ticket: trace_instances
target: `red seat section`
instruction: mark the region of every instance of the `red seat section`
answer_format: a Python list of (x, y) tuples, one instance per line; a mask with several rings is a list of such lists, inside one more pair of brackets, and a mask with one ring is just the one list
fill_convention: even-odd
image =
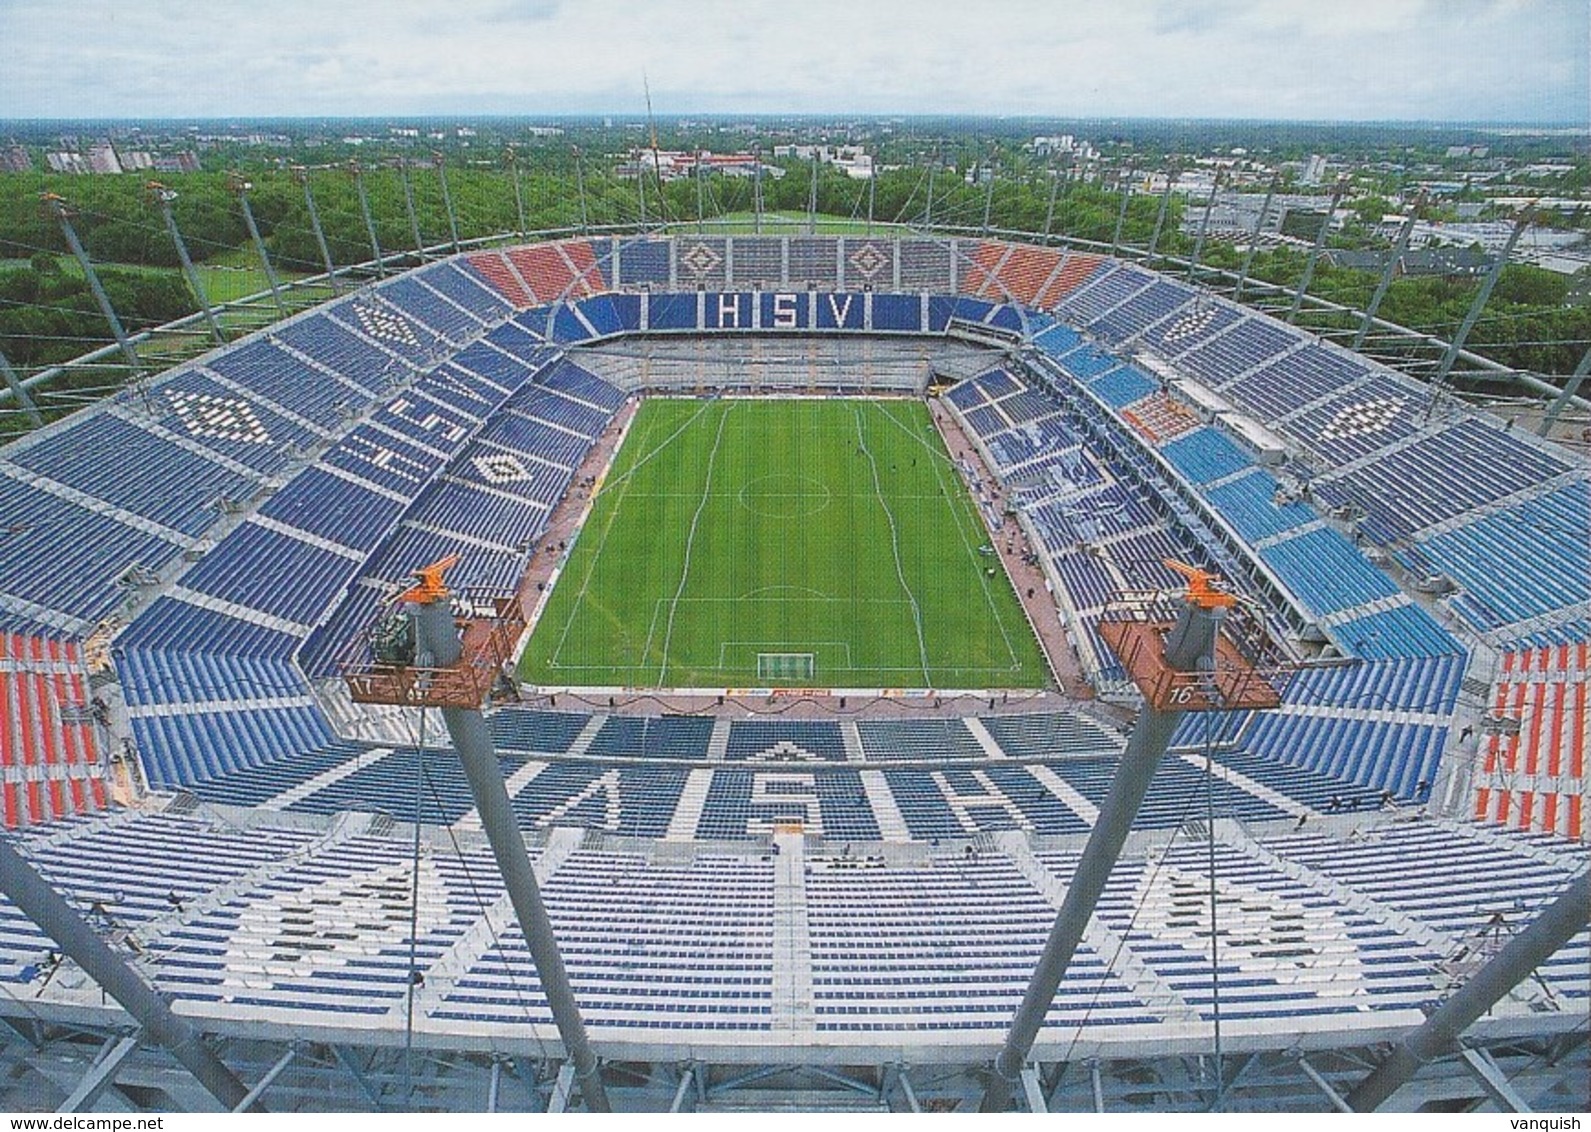
[(585, 240), (572, 240), (559, 246), (577, 274), (576, 296), (584, 296), (608, 290), (597, 256), (591, 244)]
[[(1009, 249), (1009, 245), (1000, 242), (984, 241), (977, 245), (966, 268), (960, 274), (960, 292), (969, 295), (982, 295), (993, 280), (997, 268)], [(998, 291), (991, 288), (994, 297), (999, 297)]]
[(1591, 839), (1584, 812), (1587, 749), (1591, 744), (1588, 690), (1591, 686), (1591, 642), (1506, 652), (1493, 703), (1494, 715), (1518, 723), (1518, 734), (1491, 734), (1483, 737), (1483, 758), (1475, 780), (1474, 816), (1522, 830), (1557, 834), (1573, 840)]
[(1035, 297), (1036, 304), (1045, 309), (1052, 307), (1067, 295), (1085, 282), (1104, 261), (1103, 257), (1084, 253), (1067, 253), (1059, 270)]
[(1054, 273), (1062, 258), (1059, 249), (1022, 245), (1011, 245), (1011, 251), (998, 270), (996, 294), (1009, 296), (1013, 299), (1027, 305), (1035, 305), (1039, 294)]
[(507, 300), (520, 310), (536, 305), (534, 298), (501, 252), (492, 251), (477, 253), (469, 257), (470, 264)]
[(97, 747), (91, 700), (80, 647), (74, 642), (0, 633), (0, 814), (9, 829), (103, 809), (109, 796)]
[(507, 252), (508, 260), (530, 289), (538, 303), (552, 302), (568, 295), (580, 294), (574, 288), (577, 271), (554, 243), (512, 249)]

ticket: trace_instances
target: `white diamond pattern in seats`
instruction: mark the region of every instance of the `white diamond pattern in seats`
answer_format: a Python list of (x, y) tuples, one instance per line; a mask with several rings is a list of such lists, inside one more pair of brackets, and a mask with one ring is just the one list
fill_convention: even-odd
[[(1235, 879), (1216, 879), (1218, 957), (1223, 969), (1235, 966), (1245, 974), (1277, 980), (1279, 996), (1294, 997), (1301, 991), (1322, 997), (1364, 997), (1364, 969), (1349, 926), (1336, 909), (1300, 901)], [(1175, 943), (1208, 959), (1210, 935), (1210, 881), (1205, 873), (1168, 864), (1144, 869), (1132, 901), (1139, 910), (1133, 932), (1162, 944)]]
[(754, 763), (781, 763), (800, 762), (819, 763), (827, 761), (820, 756), (809, 751), (788, 740), (781, 740), (771, 746), (750, 756), (746, 761)]
[(722, 256), (706, 244), (698, 242), (681, 253), (679, 259), (680, 264), (688, 269), (691, 274), (699, 278), (710, 274), (722, 261)]
[(211, 438), (253, 444), (267, 444), (273, 439), (247, 400), (194, 392), (179, 392), (169, 396), (169, 406), (191, 435), (202, 438)]
[[(289, 891), (266, 891), (247, 901), (225, 946), (223, 983), (237, 990), (265, 990), (282, 980), (302, 985), (311, 973), (347, 969), (357, 960), (368, 964), (376, 954), (401, 955), (407, 948), (412, 876), (407, 859), (377, 863), (357, 875), (332, 877)], [(447, 908), (451, 902), (449, 888), (429, 857), (420, 858), (419, 905), (423, 909)], [(335, 981), (327, 981), (328, 995), (342, 990)]]
[(870, 243), (862, 246), (848, 257), (848, 263), (862, 279), (871, 280), (881, 272), (889, 263), (889, 256), (875, 245)]
[(1406, 403), (1403, 398), (1384, 398), (1355, 403), (1340, 409), (1322, 431), (1321, 439), (1330, 440), (1370, 434), (1386, 429), (1396, 417)]
[(1183, 314), (1169, 326), (1162, 336), (1162, 341), (1168, 345), (1197, 336), (1211, 324), (1217, 316), (1217, 307), (1206, 307)]
[(472, 463), (485, 481), (494, 484), (501, 484), (526, 481), (532, 478), (530, 470), (522, 460), (512, 454), (504, 453), (490, 453), (474, 457)]
[(384, 308), (372, 305), (354, 304), (353, 308), (360, 326), (372, 337), (418, 348), (422, 344), (407, 321), (395, 313)]

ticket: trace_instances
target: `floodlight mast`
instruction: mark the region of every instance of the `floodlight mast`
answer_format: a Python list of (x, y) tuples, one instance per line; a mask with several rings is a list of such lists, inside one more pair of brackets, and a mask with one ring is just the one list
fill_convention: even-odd
[(1224, 620), (1241, 606), (1237, 597), (1216, 587), (1213, 574), (1167, 559), (1166, 565), (1189, 579), (1186, 591), (1169, 609), (1140, 606), (1128, 618), (1100, 623), (1100, 632), (1143, 694), (1145, 704), (1069, 885), (1029, 985), (994, 1064), (981, 1105), (982, 1112), (1007, 1111), (1011, 1106), (1014, 1088), (1111, 873), (1173, 733), (1186, 712), (1274, 708), (1281, 700), (1272, 680), (1219, 631)]
[(378, 663), (345, 667), (345, 675), (355, 702), (381, 702), (422, 707), (439, 707), (471, 790), (472, 796), (513, 906), (544, 993), (588, 1109), (597, 1112), (611, 1111), (600, 1073), (518, 825), (480, 705), (502, 667), (504, 640), (511, 646), (523, 624), (516, 597), (494, 599), (489, 617), (465, 617), (463, 642), (444, 575), (459, 560), (456, 554), (414, 572), (415, 584), (397, 597), (411, 612), (416, 656), (422, 665)]

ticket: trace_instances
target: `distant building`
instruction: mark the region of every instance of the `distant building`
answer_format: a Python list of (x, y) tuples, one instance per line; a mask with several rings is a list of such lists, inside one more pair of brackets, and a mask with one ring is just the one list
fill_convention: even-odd
[(90, 171), (87, 162), (80, 153), (65, 151), (55, 151), (45, 154), (46, 168), (51, 172), (71, 174), (82, 174)]
[(1300, 177), (1300, 183), (1306, 185), (1319, 185), (1325, 181), (1327, 172), (1327, 161), (1324, 155), (1312, 154), (1306, 163)]
[(124, 171), (114, 147), (107, 141), (91, 146), (87, 155), (87, 163), (90, 172), (97, 174), (119, 174)]
[[(1467, 247), (1408, 249), (1397, 258), (1393, 272), (1394, 278), (1440, 276), (1450, 280), (1474, 279), (1486, 274), (1496, 262), (1498, 256), (1477, 248)], [(1331, 250), (1325, 254), (1334, 267), (1380, 274), (1384, 269), (1389, 253), (1377, 251), (1357, 251)]]
[(24, 146), (15, 145), (0, 149), (0, 172), (9, 173), (19, 173), (32, 171), (33, 165), (31, 158)]

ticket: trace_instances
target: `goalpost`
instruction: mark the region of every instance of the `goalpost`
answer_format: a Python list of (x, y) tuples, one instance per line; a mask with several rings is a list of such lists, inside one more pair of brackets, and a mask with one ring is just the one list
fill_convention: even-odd
[(757, 653), (757, 672), (758, 680), (769, 684), (784, 681), (812, 681), (815, 676), (814, 653)]

